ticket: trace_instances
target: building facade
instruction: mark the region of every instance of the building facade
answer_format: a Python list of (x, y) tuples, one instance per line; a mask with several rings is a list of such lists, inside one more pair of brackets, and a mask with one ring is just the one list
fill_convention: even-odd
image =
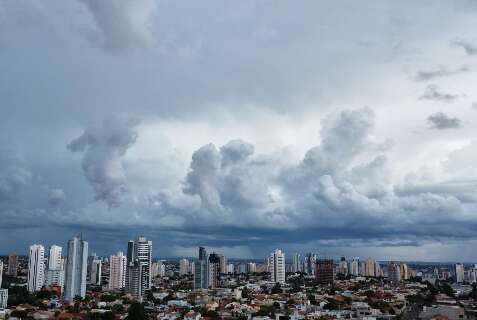
[(207, 253), (204, 247), (199, 247), (199, 258), (197, 262), (195, 263), (194, 278), (194, 289), (207, 289), (208, 287), (208, 258)]
[(3, 310), (7, 308), (8, 296), (8, 289), (1, 289), (0, 287), (0, 310)]
[(147, 240), (145, 237), (140, 236), (135, 241), (131, 240), (128, 242), (127, 265), (126, 288), (127, 292), (139, 299), (141, 301), (147, 290), (151, 289), (152, 279), (151, 275), (152, 267), (152, 242)]
[(268, 262), (269, 267), (269, 271), (271, 275), (271, 281), (277, 283), (285, 283), (285, 253), (278, 249), (277, 249), (271, 253)]
[(110, 256), (110, 277), (108, 286), (110, 290), (119, 290), (125, 287), (126, 277), (126, 264), (127, 259), (125, 255), (121, 251), (114, 255)]
[(322, 285), (332, 285), (334, 281), (334, 261), (331, 259), (317, 259), (316, 262), (315, 278), (317, 282), (318, 283)]
[(68, 241), (67, 254), (67, 258), (65, 276), (64, 296), (65, 300), (71, 301), (77, 296), (84, 298), (86, 293), (87, 262), (88, 258), (88, 243), (82, 239), (75, 236), (73, 239)]
[(292, 272), (297, 273), (297, 272), (301, 272), (301, 258), (300, 254), (296, 253), (295, 253), (293, 257), (292, 268)]
[(27, 288), (30, 293), (35, 292), (41, 290), (45, 280), (44, 275), (45, 275), (44, 264), (45, 260), (44, 255), (44, 246), (37, 244), (33, 244), (35, 245), (30, 246), (28, 268), (28, 277)]
[(18, 257), (16, 253), (13, 253), (9, 255), (8, 262), (8, 269), (7, 273), (9, 276), (16, 277), (18, 276)]
[(52, 245), (49, 250), (48, 265), (48, 269), (51, 270), (61, 270), (62, 268), (62, 247), (56, 245)]

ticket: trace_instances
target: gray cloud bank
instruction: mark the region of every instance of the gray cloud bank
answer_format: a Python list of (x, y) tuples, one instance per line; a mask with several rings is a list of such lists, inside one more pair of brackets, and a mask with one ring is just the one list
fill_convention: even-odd
[[(113, 216), (107, 214), (103, 217), (94, 211), (94, 223), (98, 226), (128, 226), (136, 228), (158, 228), (164, 230), (181, 230), (197, 241), (213, 234), (216, 240), (208, 239), (208, 244), (247, 245), (252, 239), (273, 240), (285, 233), (290, 241), (300, 243), (322, 239), (359, 239), (386, 243), (399, 239), (417, 243), (426, 239), (473, 238), (476, 224), (468, 210), (476, 205), (458, 184), (448, 184), (445, 188), (430, 184), (425, 185), (408, 182), (399, 186), (390, 181), (387, 155), (389, 142), (374, 138), (375, 114), (369, 107), (332, 114), (322, 120), (319, 144), (308, 151), (299, 163), (292, 164), (279, 156), (256, 154), (253, 145), (241, 140), (233, 140), (219, 148), (212, 144), (205, 145), (193, 153), (189, 171), (182, 184), (182, 192), (160, 195), (145, 202), (127, 200), (121, 207), (117, 207)], [(104, 200), (110, 207), (119, 205), (122, 191), (126, 184), (124, 169), (120, 164), (120, 159), (136, 139), (135, 122), (125, 119), (104, 123), (100, 128), (88, 129), (68, 146), (72, 151), (84, 151), (83, 169), (99, 200)], [(454, 119), (435, 114), (431, 120), (438, 130), (461, 125)], [(86, 216), (82, 215), (80, 219), (72, 216), (68, 223), (84, 223)], [(128, 212), (136, 212), (135, 220), (122, 221)]]

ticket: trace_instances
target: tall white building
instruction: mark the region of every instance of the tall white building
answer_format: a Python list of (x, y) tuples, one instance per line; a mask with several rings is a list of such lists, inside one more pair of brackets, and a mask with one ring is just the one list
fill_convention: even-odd
[(61, 270), (62, 268), (62, 247), (56, 245), (52, 245), (49, 250), (48, 267), (49, 270)]
[(131, 294), (141, 301), (146, 291), (151, 288), (152, 280), (151, 273), (152, 275), (152, 242), (147, 240), (145, 237), (140, 236), (136, 240), (128, 242), (127, 264), (126, 287), (127, 292)]
[(296, 273), (301, 271), (301, 258), (300, 254), (296, 253), (295, 253), (293, 257), (292, 269), (293, 270), (291, 271)]
[(370, 258), (369, 257), (366, 261), (365, 266), (365, 276), (370, 277), (374, 277), (376, 276), (375, 272), (375, 268), (376, 262), (374, 259)]
[(455, 281), (458, 283), (462, 283), (464, 280), (464, 265), (459, 263), (458, 263), (454, 265), (455, 273)]
[(120, 251), (115, 255), (110, 255), (110, 270), (109, 289), (113, 290), (117, 289), (121, 289), (125, 287), (126, 271), (126, 256)]
[(234, 264), (231, 263), (227, 265), (227, 273), (230, 274), (234, 274)]
[(45, 285), (48, 286), (55, 286), (53, 285), (60, 286), (63, 291), (64, 286), (65, 272), (63, 269), (55, 270), (49, 270), (49, 268), (46, 272), (45, 277)]
[(223, 255), (219, 255), (220, 263), (220, 273), (224, 274), (227, 273), (227, 258)]
[(87, 264), (88, 256), (88, 242), (85, 241), (75, 236), (73, 239), (68, 241), (66, 270), (65, 275), (64, 298), (69, 301), (73, 300), (76, 296), (85, 297), (86, 289)]
[(0, 289), (2, 284), (3, 270), (3, 263), (0, 259)]
[(186, 275), (190, 273), (189, 267), (190, 269), (190, 264), (188, 259), (181, 259), (179, 265), (179, 271), (180, 275)]
[(250, 263), (247, 263), (247, 273), (256, 273), (256, 263), (252, 262), (248, 262)]
[(8, 300), (8, 289), (0, 289), (0, 310), (2, 310), (6, 309)]
[(44, 283), (44, 261), (45, 263), (44, 254), (44, 246), (37, 244), (33, 244), (35, 245), (30, 246), (29, 258), (28, 269), (28, 291), (31, 292), (39, 291), (42, 287)]
[(152, 277), (153, 278), (160, 277), (164, 277), (165, 275), (165, 266), (163, 262), (161, 261), (156, 262), (152, 263), (152, 268), (151, 266), (152, 271), (151, 273)]
[(359, 276), (359, 258), (357, 257), (355, 258), (353, 258), (350, 264), (350, 271), (349, 269), (350, 274), (355, 276)]
[(271, 253), (268, 262), (269, 267), (269, 271), (271, 274), (271, 281), (277, 283), (285, 283), (285, 255), (281, 250), (277, 249)]

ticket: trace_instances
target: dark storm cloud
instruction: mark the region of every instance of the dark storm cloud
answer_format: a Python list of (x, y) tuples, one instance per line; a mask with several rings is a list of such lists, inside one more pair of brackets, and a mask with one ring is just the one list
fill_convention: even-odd
[(462, 122), (459, 118), (453, 117), (451, 117), (442, 112), (436, 112), (438, 113), (431, 114), (427, 119), (429, 124), (432, 129), (442, 130), (451, 129), (456, 129), (462, 127)]
[(477, 45), (473, 42), (461, 39), (456, 39), (451, 42), (451, 44), (452, 46), (457, 47), (462, 47), (468, 56), (469, 55), (477, 55)]
[(103, 121), (102, 125), (98, 127), (93, 127), (86, 129), (82, 135), (69, 143), (67, 147), (73, 152), (78, 152), (83, 153), (82, 166), (84, 174), (86, 178), (93, 188), (95, 193), (95, 199), (105, 201), (111, 207), (119, 206), (120, 202), (120, 198), (126, 187), (126, 178), (122, 164), (121, 159), (132, 145), (136, 142), (137, 134), (135, 128), (139, 121), (126, 115), (119, 115)]
[(440, 67), (433, 70), (422, 70), (417, 72), (413, 79), (417, 81), (428, 81), (433, 80), (437, 78), (446, 77), (453, 75), (470, 72), (471, 68), (468, 66), (463, 66), (457, 69), (448, 69), (448, 68), (444, 66), (440, 66)]
[[(318, 146), (309, 150), (301, 163), (294, 167), (285, 166), (275, 161), (255, 161), (253, 153), (244, 151), (240, 161), (227, 170), (222, 167), (223, 154), (212, 144), (206, 145), (195, 152), (191, 164), (191, 170), (186, 179), (186, 192), (200, 197), (203, 211), (183, 226), (190, 232), (200, 234), (212, 234), (228, 245), (242, 245), (255, 239), (274, 242), (285, 234), (291, 242), (306, 242), (318, 239), (329, 239), (354, 238), (369, 239), (403, 237), (451, 237), (458, 229), (463, 238), (472, 237), (473, 224), (462, 224), (453, 215), (463, 210), (463, 204), (455, 193), (435, 192), (430, 189), (409, 189), (407, 193), (396, 193), (394, 186), (384, 178), (387, 174), (386, 149), (378, 147), (382, 142), (371, 140), (374, 123), (374, 112), (368, 108), (347, 111), (325, 118), (322, 122), (321, 140)], [(261, 164), (260, 171), (261, 175), (257, 175), (258, 170), (257, 163)], [(212, 238), (207, 243), (217, 244)], [(378, 155), (374, 150), (382, 150)]]
[(464, 96), (461, 94), (456, 94), (444, 93), (440, 92), (439, 87), (435, 85), (428, 85), (426, 88), (425, 93), (418, 99), (423, 100), (432, 100), (439, 101), (447, 103), (451, 103)]

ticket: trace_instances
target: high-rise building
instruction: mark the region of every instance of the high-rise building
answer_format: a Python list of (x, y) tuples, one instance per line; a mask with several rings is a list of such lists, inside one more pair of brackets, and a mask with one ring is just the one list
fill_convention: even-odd
[(366, 276), (366, 262), (364, 261), (360, 261), (359, 264), (359, 276)]
[(48, 269), (51, 270), (61, 270), (62, 268), (62, 247), (56, 245), (52, 245), (49, 250), (48, 265)]
[(406, 263), (401, 262), (400, 265), (400, 271), (401, 279), (406, 280), (408, 280), (410, 278), (409, 269)]
[(152, 270), (151, 275), (152, 273), (152, 278), (160, 277), (164, 277), (165, 275), (165, 266), (163, 262), (161, 261), (157, 261), (159, 262), (154, 262), (152, 265)]
[(222, 255), (219, 255), (220, 263), (220, 273), (224, 274), (227, 273), (227, 259), (224, 255), (220, 254)]
[(220, 275), (220, 255), (215, 253), (213, 253), (209, 255), (208, 260), (208, 267), (207, 265), (208, 273), (208, 287), (211, 288), (215, 288), (219, 287)]
[(304, 266), (303, 270), (306, 274), (310, 275), (314, 275), (315, 269), (315, 265), (317, 257), (317, 255), (313, 253), (308, 253), (305, 255), (304, 262)]
[(455, 281), (455, 282), (460, 283), (464, 282), (464, 265), (460, 263), (458, 263), (454, 265)]
[(383, 275), (382, 269), (379, 262), (377, 261), (375, 261), (375, 277), (382, 277)]
[(348, 264), (345, 257), (341, 257), (338, 267), (338, 273), (342, 275), (348, 275)]
[(192, 274), (193, 275), (195, 271), (195, 263), (194, 261), (190, 261), (189, 264), (189, 270), (190, 274)]
[[(128, 242), (128, 254), (127, 259), (133, 261), (128, 262), (127, 269), (128, 269), (126, 278), (126, 291), (142, 301), (142, 297), (146, 294), (146, 290), (150, 290), (152, 281), (151, 276), (152, 254), (152, 242), (147, 240), (145, 237), (140, 236), (136, 240)], [(138, 281), (137, 283), (133, 283), (133, 281)]]
[(375, 277), (375, 265), (376, 263), (374, 259), (370, 258), (368, 258), (365, 263), (365, 276), (370, 277)]
[(143, 289), (142, 282), (143, 277), (142, 274), (144, 272), (145, 268), (142, 267), (138, 260), (134, 260), (136, 261), (131, 262), (127, 265), (126, 274), (125, 285), (127, 293), (133, 297), (141, 302), (145, 293)]
[(3, 310), (7, 308), (8, 296), (8, 289), (1, 289), (0, 287), (0, 310)]
[(392, 284), (397, 285), (398, 285), (401, 280), (400, 267), (399, 265), (394, 262), (390, 262), (388, 266), (388, 279)]
[(359, 257), (354, 257), (356, 258), (353, 258), (350, 264), (350, 274), (354, 276), (359, 276)]
[(207, 260), (207, 253), (205, 248), (203, 247), (199, 247), (199, 260)]
[(75, 237), (73, 239), (68, 241), (66, 270), (65, 275), (64, 298), (69, 301), (73, 300), (76, 296), (85, 297), (86, 289), (87, 266), (88, 252), (88, 242), (87, 242), (81, 238)]
[(89, 284), (94, 285), (101, 285), (102, 264), (102, 260), (98, 257), (95, 255), (88, 257), (88, 274)]
[(209, 277), (208, 268), (208, 257), (205, 248), (201, 247), (199, 247), (199, 260), (195, 263), (194, 280), (194, 289), (207, 289), (208, 287), (208, 275)]
[(65, 259), (62, 258), (62, 248), (58, 246), (51, 246), (49, 251), (48, 268), (46, 272), (45, 279), (45, 286), (59, 286), (63, 292), (64, 287), (65, 275)]
[(16, 277), (18, 276), (18, 256), (15, 254), (17, 253), (13, 253), (9, 255), (8, 262), (8, 271), (7, 273), (9, 276)]
[(247, 263), (247, 273), (255, 273), (256, 271), (256, 263), (252, 262), (248, 262), (250, 263)]
[(179, 265), (179, 273), (181, 276), (184, 275), (188, 275), (190, 272), (190, 264), (188, 259), (181, 259)]
[(59, 286), (63, 291), (64, 285), (65, 275), (65, 271), (62, 269), (57, 270), (53, 269), (53, 270), (48, 269), (46, 272), (45, 279), (45, 285), (48, 286)]
[(292, 268), (292, 272), (297, 273), (297, 272), (301, 272), (301, 258), (300, 254), (296, 253), (295, 253), (293, 257)]
[(227, 265), (227, 273), (230, 274), (234, 274), (234, 264), (231, 264), (231, 263)]
[(277, 249), (271, 253), (268, 262), (269, 267), (269, 271), (271, 275), (271, 281), (277, 283), (285, 283), (285, 255), (281, 250)]
[(44, 264), (45, 260), (44, 255), (44, 246), (37, 244), (33, 244), (35, 245), (30, 246), (29, 258), (28, 269), (28, 291), (31, 292), (39, 291), (42, 287), (44, 283)]
[(3, 274), (3, 263), (0, 259), (0, 287), (1, 289)]
[(133, 263), (134, 258), (135, 246), (135, 242), (134, 240), (130, 240), (128, 241), (127, 252), (127, 262), (128, 266), (132, 261)]
[(110, 255), (110, 277), (108, 286), (110, 290), (117, 290), (121, 289), (125, 287), (126, 275), (126, 263), (127, 259), (123, 252), (119, 251), (116, 255)]
[(322, 285), (329, 285), (333, 284), (334, 280), (334, 261), (331, 259), (317, 259), (316, 262), (316, 267), (315, 276), (317, 283), (321, 284)]

